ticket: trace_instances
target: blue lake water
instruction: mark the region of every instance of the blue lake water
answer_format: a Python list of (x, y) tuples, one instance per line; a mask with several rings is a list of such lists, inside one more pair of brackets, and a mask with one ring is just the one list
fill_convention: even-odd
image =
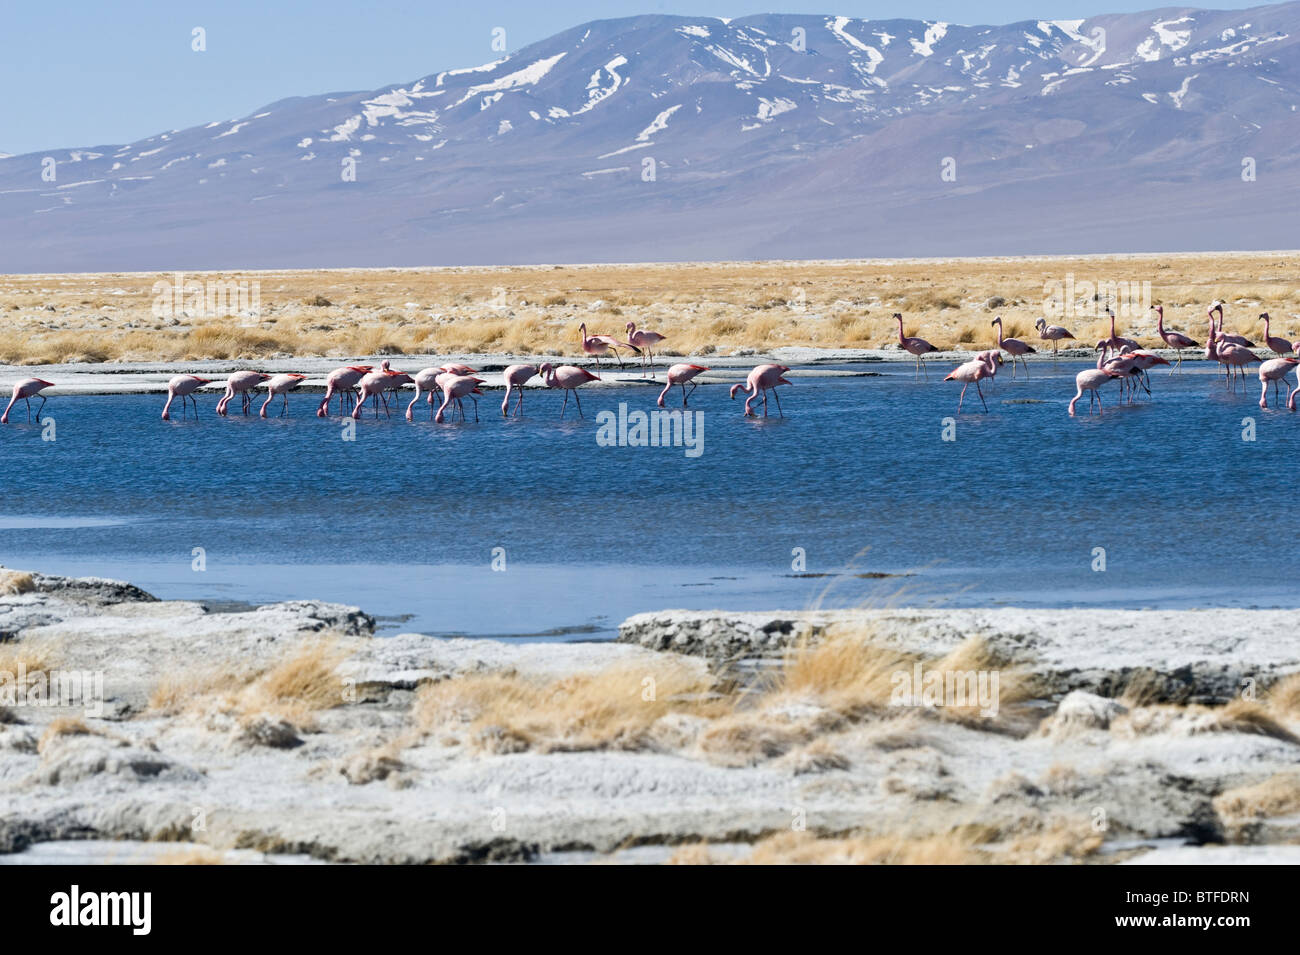
[[(1297, 606), (1296, 574), (1285, 517), (1293, 511), (1300, 415), (1258, 407), (1258, 382), (1231, 395), (1206, 364), (1152, 375), (1154, 398), (1120, 407), (1115, 385), (1104, 388), (1105, 416), (1065, 414), (1080, 363), (1034, 363), (1029, 380), (1011, 380), (1008, 365), (988, 392), (986, 415), (972, 387), (952, 441), (943, 441), (944, 418), (954, 415), (960, 386), (939, 381), (950, 366), (935, 364), (929, 381), (916, 381), (908, 364), (856, 365), (867, 377), (801, 378), (781, 392), (786, 418), (744, 419), (722, 385), (701, 386), (691, 408), (703, 412), (703, 454), (692, 459), (680, 448), (599, 446), (595, 413), (619, 406), (652, 410), (656, 389), (629, 386), (584, 392), (585, 419), (558, 420), (560, 393), (529, 392), (527, 418), (503, 421), (489, 392), (474, 424), (365, 418), (346, 442), (338, 419), (316, 419), (312, 394), (291, 396), (289, 418), (215, 417), (212, 396), (200, 398), (201, 418), (161, 422), (158, 396), (51, 397), (45, 412), (57, 422), (54, 442), (18, 411), (0, 436), (8, 487), (0, 512), (0, 562), (11, 567), (126, 578), (163, 597), (259, 602), (312, 597), (354, 603), (383, 618), (383, 630), (488, 636), (605, 637), (630, 613), (667, 607), (745, 609), (876, 603), (1114, 607)], [(206, 570), (191, 569), (195, 547), (205, 549)], [(1245, 418), (1254, 419), (1255, 441), (1242, 440)], [(494, 548), (504, 548), (505, 570), (493, 570)], [(1096, 547), (1105, 549), (1105, 571), (1096, 571)], [(804, 574), (797, 575), (795, 548), (805, 553)]]

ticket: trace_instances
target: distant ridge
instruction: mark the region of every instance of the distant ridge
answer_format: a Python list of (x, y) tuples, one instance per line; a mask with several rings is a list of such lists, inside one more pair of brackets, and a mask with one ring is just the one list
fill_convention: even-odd
[[(1173, 10), (994, 26), (769, 14), (731, 20), (651, 15), (583, 24), (481, 67), (440, 72), (375, 91), (286, 99), (238, 120), (215, 122), (125, 145), (101, 145), (0, 158), (0, 272), (536, 263), (541, 262), (917, 256), (1294, 248), (1300, 245), (1295, 213), (1300, 195), (1300, 2), (1240, 11)], [(53, 183), (40, 177), (46, 156), (56, 161)], [(345, 163), (355, 163), (355, 181), (345, 181)]]

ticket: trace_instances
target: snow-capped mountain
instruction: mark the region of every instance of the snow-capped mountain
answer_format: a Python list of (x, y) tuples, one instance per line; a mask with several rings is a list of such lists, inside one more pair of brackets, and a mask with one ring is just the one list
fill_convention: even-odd
[(1230, 12), (1184, 9), (994, 26), (775, 14), (732, 20), (650, 16), (586, 23), (481, 67), (440, 72), (379, 90), (282, 100), (245, 117), (166, 133), (132, 144), (63, 149), (0, 159), (0, 272), (93, 269), (200, 268), (923, 255), (1295, 247), (1300, 161), (1300, 2)]

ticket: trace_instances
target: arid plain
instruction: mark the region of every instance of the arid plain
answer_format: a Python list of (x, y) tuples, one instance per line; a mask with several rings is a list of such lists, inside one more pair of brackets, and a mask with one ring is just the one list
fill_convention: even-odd
[[(1258, 313), (1270, 310), (1276, 333), (1300, 338), (1300, 254), (1289, 252), (1101, 257), (762, 262), (421, 269), (9, 275), (0, 277), (0, 362), (10, 364), (352, 356), (382, 354), (579, 354), (578, 325), (614, 335), (629, 321), (667, 335), (664, 356), (725, 354), (783, 346), (866, 349), (896, 346), (895, 311), (904, 314), (906, 334), (923, 336), (943, 350), (974, 349), (993, 341), (992, 317), (1004, 315), (1007, 336), (1035, 339), (1034, 323), (1040, 316), (1070, 328), (1080, 342), (1090, 345), (1109, 332), (1105, 309), (1114, 305), (1122, 333), (1159, 347), (1151, 305), (1164, 305), (1167, 326), (1204, 340), (1206, 307), (1216, 299), (1227, 303), (1226, 330), (1259, 335)], [(201, 306), (187, 283), (197, 283), (205, 290)]]

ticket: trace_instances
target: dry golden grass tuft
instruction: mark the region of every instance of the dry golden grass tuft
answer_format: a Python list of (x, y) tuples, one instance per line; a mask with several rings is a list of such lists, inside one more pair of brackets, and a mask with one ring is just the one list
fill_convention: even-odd
[(0, 643), (0, 673), (11, 674), (15, 681), (20, 670), (30, 677), (46, 673), (54, 666), (58, 655), (54, 645), (46, 641), (26, 640), (22, 642)]
[(1300, 772), (1292, 771), (1276, 774), (1263, 781), (1230, 789), (1215, 798), (1214, 809), (1230, 824), (1238, 824), (1248, 821), (1300, 813)]
[(35, 589), (35, 581), (33, 575), (27, 572), (0, 569), (0, 596), (18, 595), (30, 592)]
[(1271, 712), (1282, 718), (1300, 719), (1300, 672), (1284, 678), (1269, 688), (1265, 696), (1265, 704)]
[(959, 824), (913, 833), (882, 833), (869, 831), (826, 837), (807, 832), (782, 832), (757, 841), (747, 854), (722, 856), (705, 843), (690, 843), (677, 849), (666, 862), (678, 865), (722, 864), (782, 865), (787, 864), (909, 865), (1076, 864), (1092, 860), (1103, 844), (1103, 834), (1094, 831), (1088, 819), (1053, 815), (1045, 818), (1036, 814), (1025, 817), (1003, 829), (983, 824)]
[[(1033, 698), (1033, 683), (1022, 669), (1004, 666), (983, 638), (974, 635), (941, 658), (927, 659), (889, 647), (869, 628), (834, 628), (818, 641), (804, 637), (792, 644), (774, 681), (772, 698), (812, 699), (848, 720), (881, 714), (888, 709), (900, 711), (896, 704), (899, 674), (910, 676), (919, 662), (927, 679), (933, 674), (945, 684), (960, 682), (969, 687), (966, 677), (977, 672), (998, 673), (998, 708)], [(940, 717), (965, 722), (980, 720), (988, 729), (993, 723), (981, 714), (978, 703), (969, 695), (970, 705), (945, 705), (932, 708)]]
[(912, 838), (900, 835), (860, 836), (841, 838), (818, 838), (808, 833), (790, 832), (772, 836), (758, 842), (748, 856), (738, 860), (740, 864), (769, 865), (841, 864), (846, 865), (965, 865), (984, 864), (991, 861), (986, 853), (958, 833)]
[(558, 679), (531, 678), (512, 673), (470, 674), (427, 685), (419, 691), (414, 717), (418, 727), (447, 741), (461, 743), (473, 750), (501, 753), (531, 750), (546, 752), (610, 749), (633, 750), (661, 748), (654, 731), (656, 722), (671, 714), (689, 714), (707, 718), (722, 714), (728, 705), (714, 694), (712, 678), (691, 667), (658, 662), (652, 667), (620, 666)]
[(240, 718), (266, 716), (286, 721), (300, 730), (311, 730), (316, 712), (344, 703), (344, 684), (337, 669), (353, 652), (342, 640), (326, 637), (309, 641), (285, 654), (280, 660), (267, 666), (238, 671), (213, 669), (166, 676), (159, 681), (150, 697), (150, 710), (166, 715), (217, 711)]
[(1164, 693), (1164, 683), (1155, 671), (1146, 668), (1134, 670), (1127, 678), (1123, 690), (1118, 698), (1121, 703), (1129, 709), (1150, 705), (1159, 701)]
[(100, 731), (93, 729), (81, 719), (69, 717), (60, 717), (50, 722), (41, 737), (37, 748), (39, 753), (44, 754), (52, 744), (63, 738), (78, 736), (103, 735)]

